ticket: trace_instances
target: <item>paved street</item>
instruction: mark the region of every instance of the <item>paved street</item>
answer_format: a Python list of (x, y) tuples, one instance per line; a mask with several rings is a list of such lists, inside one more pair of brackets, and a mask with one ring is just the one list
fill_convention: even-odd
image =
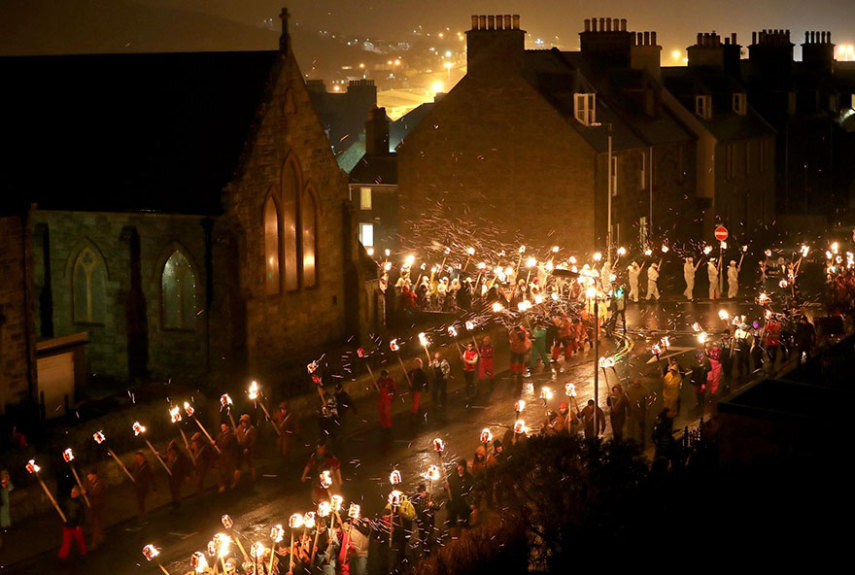
[[(256, 539), (267, 543), (270, 525), (286, 522), (290, 513), (310, 511), (309, 487), (298, 481), (308, 451), (294, 456), (287, 466), (269, 458), (262, 463), (256, 488), (250, 491), (246, 483), (238, 490), (221, 495), (212, 492), (188, 498), (178, 514), (164, 506), (150, 514), (150, 523), (139, 528), (134, 520), (123, 522), (109, 530), (105, 546), (89, 555), (84, 565), (60, 566), (63, 572), (113, 573), (118, 574), (156, 572), (156, 566), (146, 563), (139, 550), (149, 542), (162, 549), (163, 565), (172, 573), (187, 572), (191, 553), (203, 549), (214, 533), (221, 531), (220, 515), (230, 513), (246, 547)], [(394, 422), (394, 442), (388, 449), (382, 449), (372, 397), (358, 402), (359, 413), (344, 423), (347, 438), (338, 454), (343, 463), (345, 501), (360, 503), (366, 516), (379, 512), (389, 491), (388, 474), (394, 464), (402, 472), (405, 492), (412, 492), (429, 465), (437, 460), (430, 443), (434, 437), (442, 437), (447, 443), (446, 463), (461, 457), (472, 458), (482, 428), (489, 427), (498, 438), (514, 420), (513, 403), (519, 393), (504, 371), (491, 397), (482, 392), (470, 411), (465, 409), (460, 387), (462, 376), (458, 373), (449, 395), (449, 407), (445, 413), (435, 411), (428, 400), (428, 418), (412, 434), (407, 412), (397, 415)], [(698, 349), (698, 343), (690, 326), (697, 321), (710, 333), (725, 328), (717, 313), (722, 309), (756, 318), (756, 309), (748, 304), (673, 303), (643, 304), (629, 308), (629, 336), (604, 340), (600, 355), (616, 355), (616, 370), (600, 371), (600, 404), (605, 408), (605, 395), (616, 376), (623, 382), (638, 374), (652, 374), (661, 368), (651, 361), (650, 345), (666, 334), (671, 340), (671, 351), (679, 358)], [(544, 416), (538, 389), (547, 384), (554, 390), (553, 410), (564, 397), (564, 384), (575, 383), (580, 406), (593, 396), (594, 353), (588, 350), (565, 362), (555, 363), (553, 372), (539, 372), (523, 381), (522, 396), (528, 404), (523, 415), (529, 427), (536, 429)], [(3, 570), (10, 573), (33, 573), (59, 564), (55, 556), (61, 533), (58, 521), (36, 522), (52, 530), (37, 534), (43, 542), (52, 542), (53, 548)], [(684, 381), (681, 397), (682, 408), (674, 429), (696, 423), (700, 414), (695, 409), (694, 389)], [(647, 438), (655, 415), (661, 409), (660, 380), (652, 377), (645, 380), (651, 395)], [(498, 354), (497, 368), (508, 365), (504, 355)], [(307, 444), (313, 436), (313, 429), (303, 433)], [(265, 443), (260, 450), (272, 452), (272, 445)], [(25, 533), (32, 526), (25, 523), (18, 528)], [(165, 489), (165, 479), (160, 477), (161, 488)], [(396, 401), (409, 402), (405, 395)]]

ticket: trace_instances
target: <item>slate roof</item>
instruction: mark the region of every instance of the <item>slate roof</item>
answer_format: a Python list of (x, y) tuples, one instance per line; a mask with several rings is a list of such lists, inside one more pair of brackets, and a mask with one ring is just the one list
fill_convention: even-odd
[(350, 173), (350, 183), (376, 184), (393, 185), (397, 184), (397, 159), (396, 154), (392, 153), (386, 154), (365, 154), (356, 164)]
[(5, 87), (0, 93), (0, 122), (3, 148), (0, 159), (0, 206), (7, 211), (35, 202), (43, 209), (94, 211), (141, 211), (206, 214), (222, 213), (221, 190), (233, 177), (257, 113), (265, 97), (267, 86), (279, 53), (275, 51), (246, 52), (131, 54), (0, 58), (0, 73)]
[[(651, 145), (693, 140), (693, 135), (664, 108), (659, 106), (652, 116), (639, 108), (632, 94), (641, 94), (647, 89), (655, 91), (662, 88), (645, 72), (640, 70), (612, 69), (596, 73), (590, 69), (580, 52), (563, 52), (553, 49), (544, 51), (526, 50), (524, 74), (527, 79), (543, 96), (596, 151), (603, 152), (608, 148), (609, 125), (611, 125), (612, 143), (614, 151), (647, 147)], [(585, 126), (574, 119), (574, 93), (593, 92), (597, 93), (596, 120), (602, 126)]]
[(697, 66), (699, 67), (670, 67), (662, 68), (662, 75), (665, 86), (684, 107), (694, 114), (696, 95), (710, 95), (712, 99), (712, 114), (710, 119), (696, 118), (720, 141), (728, 141), (774, 135), (775, 131), (764, 119), (749, 106), (745, 115), (740, 115), (733, 111), (733, 93), (747, 93), (747, 89), (729, 74), (714, 68)]

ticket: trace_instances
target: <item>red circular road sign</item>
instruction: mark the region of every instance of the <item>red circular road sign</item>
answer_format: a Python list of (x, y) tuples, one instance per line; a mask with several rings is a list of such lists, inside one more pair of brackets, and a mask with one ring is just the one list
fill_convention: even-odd
[(715, 238), (720, 241), (725, 241), (728, 237), (728, 230), (723, 226), (718, 226), (714, 231)]

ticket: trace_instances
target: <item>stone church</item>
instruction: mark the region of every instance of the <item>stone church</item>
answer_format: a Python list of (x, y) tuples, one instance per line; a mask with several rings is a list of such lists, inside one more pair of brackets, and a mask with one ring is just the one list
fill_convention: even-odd
[(250, 378), (260, 379), (287, 394), (285, 376), (329, 345), (366, 331), (365, 282), (346, 176), (338, 167), (289, 44), (287, 11), (282, 10), (283, 30), (278, 51), (254, 52), (97, 55), (3, 58), (0, 65), (6, 88), (0, 98), (3, 129), (0, 175), (0, 414), (6, 406), (35, 401), (48, 414), (63, 410), (74, 397), (73, 381), (80, 383), (87, 374), (123, 385), (136, 381), (179, 381), (200, 385), (241, 386)]

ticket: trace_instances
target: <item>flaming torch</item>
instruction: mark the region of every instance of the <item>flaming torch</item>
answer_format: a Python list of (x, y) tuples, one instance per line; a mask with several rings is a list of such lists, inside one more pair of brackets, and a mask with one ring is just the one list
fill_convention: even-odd
[(419, 342), (424, 348), (426, 354), (428, 365), (431, 360), (429, 350), (430, 341), (427, 336), (423, 331), (418, 334)]
[(205, 554), (203, 552), (197, 551), (192, 554), (190, 562), (191, 566), (195, 573), (202, 575), (208, 571), (209, 567)]
[(159, 454), (155, 449), (148, 439), (143, 435), (147, 430), (147, 428), (143, 426), (138, 422), (134, 422), (132, 428), (136, 437), (142, 435), (145, 442), (169, 476), (171, 477), (172, 473)]
[[(260, 562), (263, 566), (263, 560), (266, 550), (264, 546), (261, 542), (257, 542), (252, 544), (250, 554), (252, 557), (253, 571), (253, 575), (260, 575), (258, 567)], [(273, 553), (273, 549), (271, 549), (271, 554)]]
[[(290, 553), (289, 560), (289, 574), (293, 574), (294, 564), (294, 531), (301, 528), (304, 526), (303, 515), (298, 513), (293, 513), (289, 519), (289, 526), (291, 533)], [(271, 568), (272, 566), (272, 556), (271, 558)]]
[(430, 501), (432, 494), (432, 487), (434, 482), (439, 480), (441, 477), (440, 467), (436, 465), (430, 465), (426, 474), (427, 479), (429, 480), (428, 489), (428, 498)]
[(142, 553), (146, 560), (150, 562), (154, 561), (162, 572), (166, 575), (170, 575), (166, 569), (160, 562), (157, 557), (160, 553), (158, 549), (152, 544), (149, 544), (142, 548)]
[(336, 494), (330, 496), (330, 505), (332, 513), (332, 519), (331, 528), (335, 528), (335, 519), (340, 513), (343, 507), (343, 496)]
[(574, 384), (568, 382), (565, 386), (565, 394), (573, 401), (576, 408), (577, 413), (579, 412), (579, 408), (577, 399), (577, 392)]
[(433, 448), (437, 455), (440, 465), (443, 465), (443, 454), (445, 447), (444, 441), (440, 438), (435, 438), (433, 441)]
[(231, 537), (224, 533), (216, 533), (213, 540), (215, 547), (217, 556), (219, 557), (224, 573), (228, 573), (226, 568), (225, 559), (228, 555), (230, 551), (230, 545), (232, 541)]
[(228, 417), (232, 424), (233, 429), (237, 428), (236, 424), (231, 413), (231, 407), (234, 403), (228, 394), (222, 394), (220, 398), (221, 409), (226, 409)]
[(40, 467), (36, 463), (34, 459), (30, 459), (26, 465), (26, 469), (30, 474), (35, 475), (48, 498), (62, 519), (63, 523), (67, 521), (66, 517), (56, 501), (54, 497), (42, 479), (39, 475)]
[(187, 416), (193, 420), (207, 438), (219, 455), (221, 451), (219, 447), (211, 436), (199, 420), (195, 416), (195, 410), (186, 400), (183, 404), (183, 407)]
[(515, 419), (519, 419), (520, 414), (524, 411), (525, 407), (526, 404), (524, 400), (517, 400), (514, 404)]
[[(261, 394), (259, 386), (256, 381), (252, 381), (248, 389), (248, 393), (249, 399), (253, 400), (258, 405), (261, 407), (267, 419), (271, 424), (278, 437), (282, 435), (268, 411), (264, 402), (264, 396)], [(261, 401), (258, 400), (260, 396)]]
[(397, 490), (390, 491), (388, 498), (388, 503), (391, 509), (390, 513), (389, 534), (389, 547), (391, 548), (393, 543), (394, 523), (394, 519), (398, 508), (402, 502), (403, 494)]
[(73, 463), (75, 457), (71, 448), (67, 448), (62, 453), (64, 461), (69, 464), (70, 467), (75, 480), (80, 489), (82, 495), (87, 506), (91, 508), (91, 504), (89, 500), (78, 473)]
[(485, 428), (481, 431), (480, 438), (481, 442), (484, 446), (486, 448), (493, 438), (492, 434), (489, 428)]
[[(124, 464), (111, 449), (107, 448), (108, 453), (116, 462), (123, 471), (134, 484), (135, 480), (133, 476)], [(99, 431), (93, 434), (93, 438), (97, 444), (101, 444), (106, 440), (105, 434), (101, 431)]]
[(225, 529), (231, 532), (232, 538), (241, 552), (245, 562), (249, 562), (249, 557), (239, 538), (239, 534), (234, 527), (234, 521), (227, 513), (221, 516), (221, 523)]
[[(180, 424), (178, 427), (186, 449), (189, 454), (194, 465), (195, 466), (196, 461), (195, 456), (192, 450), (187, 437)], [(179, 406), (175, 406), (169, 409), (170, 418), (172, 423), (181, 423), (182, 418)]]
[[(271, 556), (267, 572), (268, 574), (272, 573), (273, 560), (275, 553), (276, 544), (282, 542), (284, 538), (284, 527), (280, 524), (276, 524), (271, 528), (270, 537), (272, 542), (271, 547)], [(293, 531), (292, 533), (291, 549), (293, 553)]]
[(651, 348), (651, 352), (656, 358), (658, 362), (660, 359), (661, 351), (662, 351), (660, 346), (657, 342), (657, 344), (654, 344)]
[(475, 253), (475, 249), (471, 247), (466, 249), (467, 255), (467, 259), (463, 268), (464, 273), (468, 267), (470, 261), (472, 257)]
[[(317, 516), (321, 518), (325, 518), (329, 516), (331, 512), (331, 504), (327, 501), (319, 501), (317, 509)], [(310, 559), (310, 568), (314, 566), (314, 561), (316, 556), (318, 540), (320, 533), (319, 529), (316, 531)]]

